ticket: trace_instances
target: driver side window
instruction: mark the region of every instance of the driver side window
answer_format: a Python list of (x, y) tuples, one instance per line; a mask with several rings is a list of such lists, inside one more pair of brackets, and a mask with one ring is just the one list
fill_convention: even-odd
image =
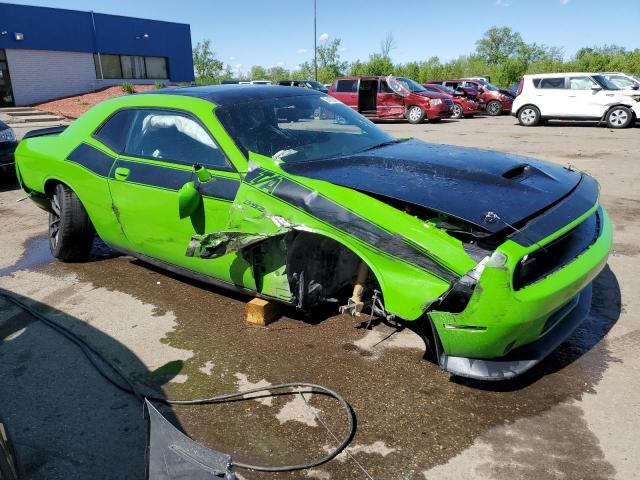
[(190, 115), (178, 111), (147, 109), (140, 109), (135, 111), (130, 135), (125, 145), (123, 153), (127, 155), (160, 160), (189, 165), (197, 163), (213, 169), (230, 170), (230, 165), (225, 156), (206, 129)]

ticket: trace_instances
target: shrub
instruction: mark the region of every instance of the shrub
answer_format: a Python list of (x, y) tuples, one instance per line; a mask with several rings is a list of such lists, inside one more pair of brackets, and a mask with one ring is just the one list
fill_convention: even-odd
[(155, 82), (154, 85), (155, 89), (160, 89), (165, 88), (165, 84), (161, 82)]
[(126, 94), (130, 94), (135, 93), (134, 86), (130, 83), (126, 82), (121, 85), (121, 87), (122, 91)]

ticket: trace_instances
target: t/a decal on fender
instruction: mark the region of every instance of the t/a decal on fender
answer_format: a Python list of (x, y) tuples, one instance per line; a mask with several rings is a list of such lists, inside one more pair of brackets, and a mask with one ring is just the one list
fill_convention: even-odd
[(283, 177), (275, 173), (264, 170), (255, 170), (246, 176), (245, 181), (249, 184), (259, 189), (268, 193), (273, 194), (275, 190), (282, 181)]

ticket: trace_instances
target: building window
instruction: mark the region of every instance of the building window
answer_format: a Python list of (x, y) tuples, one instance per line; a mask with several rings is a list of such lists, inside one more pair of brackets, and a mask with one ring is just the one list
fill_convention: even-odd
[(154, 79), (164, 79), (168, 78), (167, 71), (166, 58), (162, 57), (145, 57), (145, 62), (146, 68), (147, 78)]
[(97, 79), (168, 79), (167, 60), (165, 57), (151, 57), (122, 55), (102, 54), (94, 54), (94, 60)]

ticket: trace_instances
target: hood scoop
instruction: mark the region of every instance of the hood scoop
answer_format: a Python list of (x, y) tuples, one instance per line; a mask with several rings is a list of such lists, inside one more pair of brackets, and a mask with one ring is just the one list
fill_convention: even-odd
[[(353, 155), (309, 162), (281, 164), (282, 168), (291, 174), (325, 181), (373, 195), (379, 195), (440, 212), (473, 224), (485, 231), (495, 233), (528, 218), (545, 209), (571, 192), (580, 181), (581, 173), (568, 170), (560, 166), (529, 158), (483, 150), (425, 143), (417, 140), (408, 140)], [(502, 221), (486, 222), (487, 212), (494, 212)]]

